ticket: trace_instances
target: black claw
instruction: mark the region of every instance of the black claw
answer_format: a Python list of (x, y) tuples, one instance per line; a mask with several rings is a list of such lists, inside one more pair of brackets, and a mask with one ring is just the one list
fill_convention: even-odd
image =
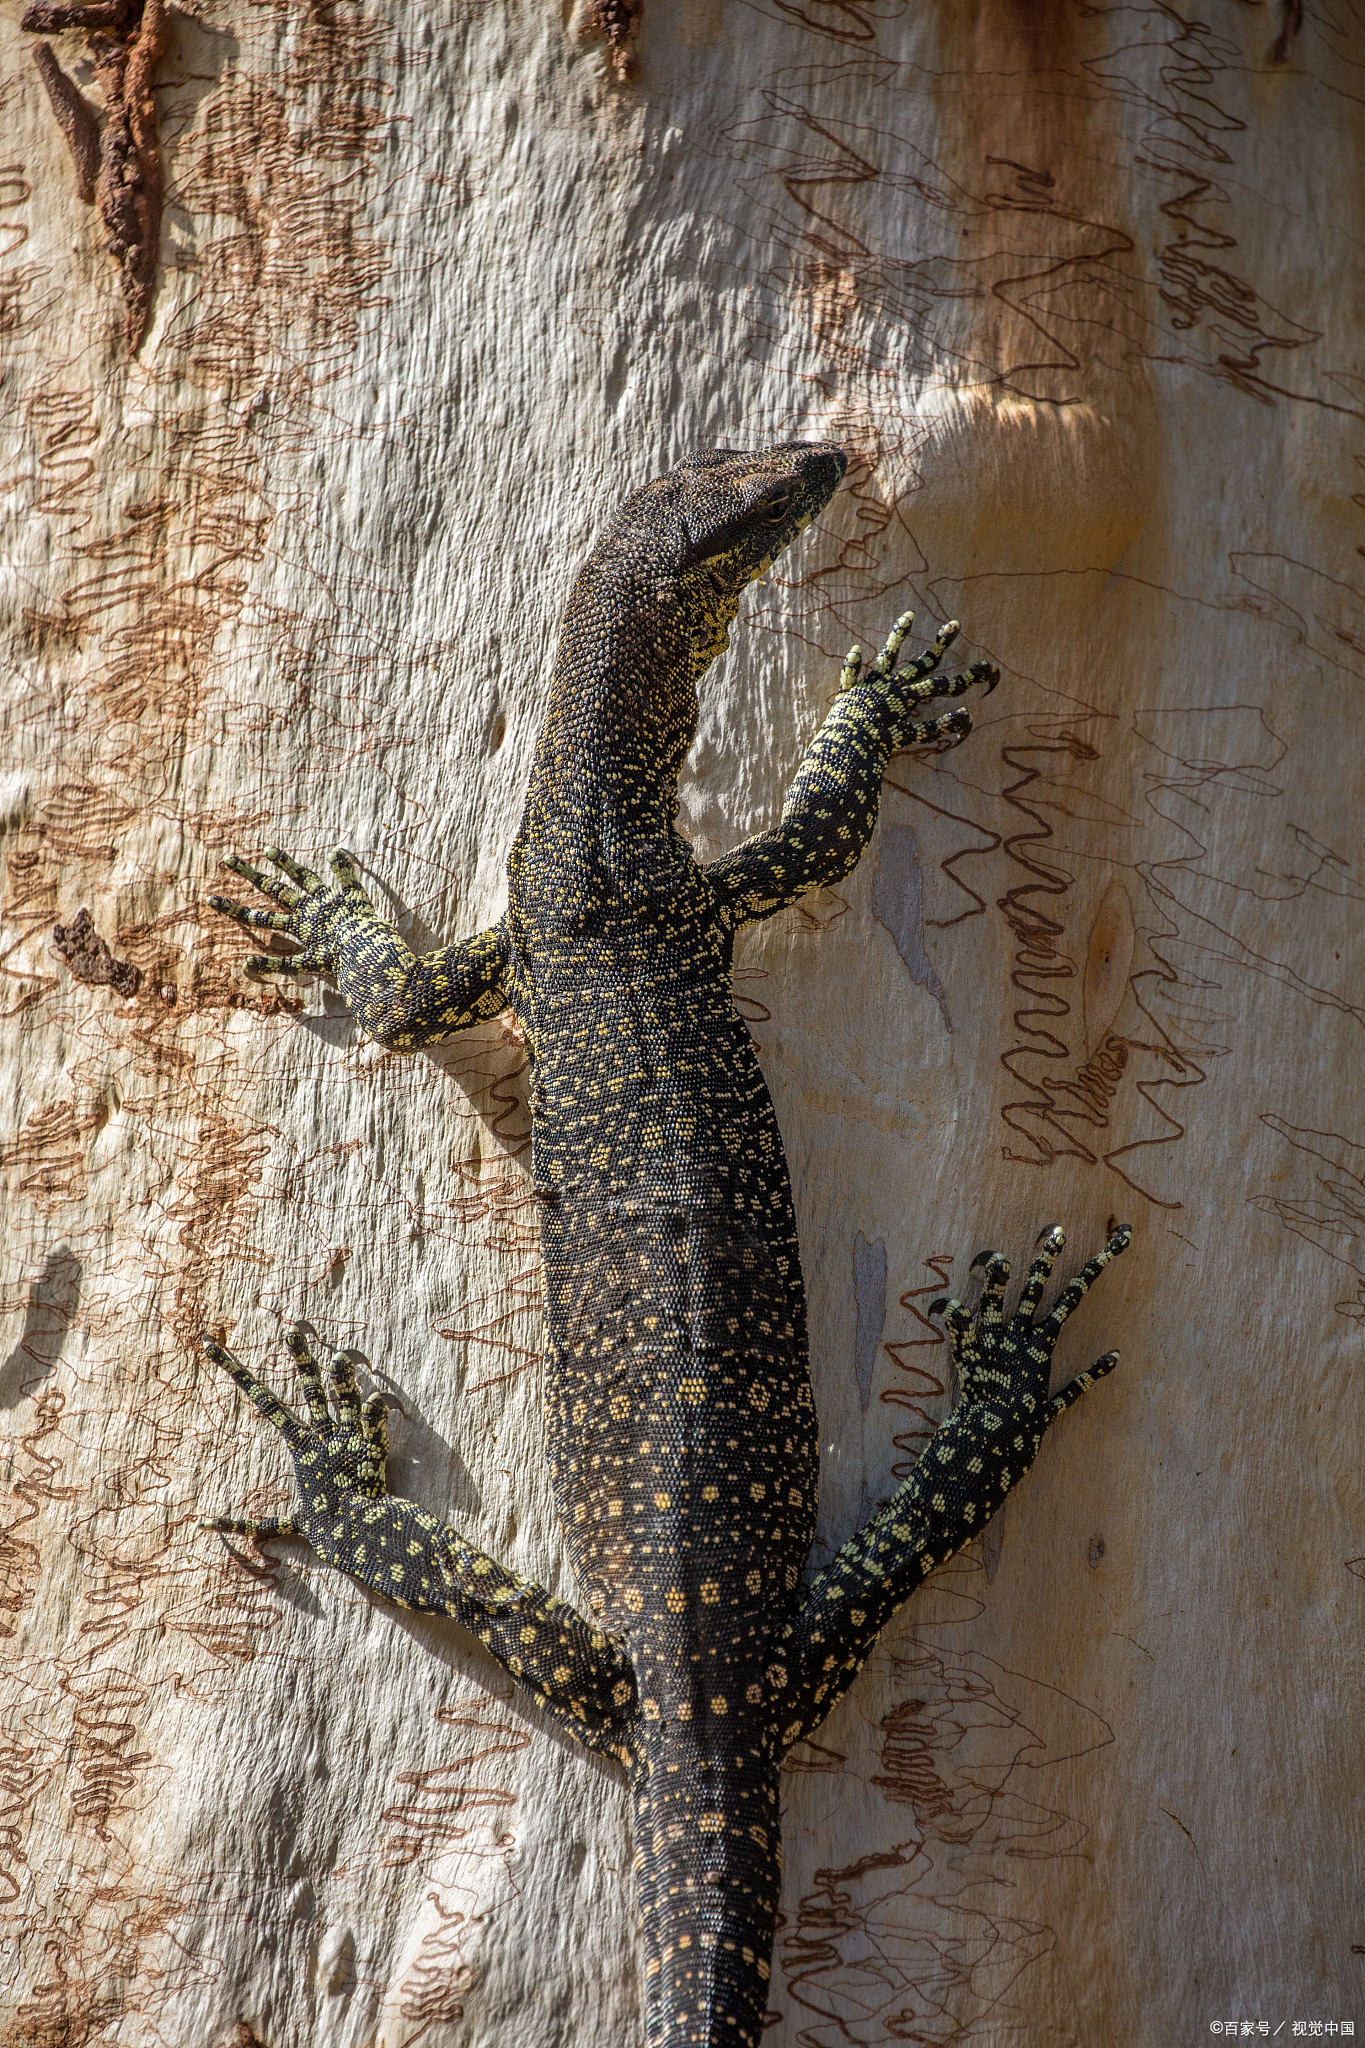
[(929, 1304), (927, 1311), (928, 1316), (941, 1315), (949, 1304), (950, 1297), (941, 1297)]
[(969, 1272), (985, 1266), (999, 1254), (992, 1248), (986, 1248), (976, 1253), (970, 1263)]

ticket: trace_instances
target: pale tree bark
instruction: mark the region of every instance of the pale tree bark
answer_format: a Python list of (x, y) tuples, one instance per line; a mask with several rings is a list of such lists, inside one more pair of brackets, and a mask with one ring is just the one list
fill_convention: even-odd
[[(907, 1469), (947, 1406), (946, 1351), (924, 1312), (987, 1243), (1019, 1256), (1057, 1218), (1080, 1253), (1131, 1219), (1137, 1240), (1066, 1335), (1068, 1372), (1116, 1342), (1122, 1366), (1059, 1426), (998, 1522), (915, 1600), (787, 1778), (784, 1913), (772, 1978), (773, 2048), (911, 2041), (1002, 2048), (1194, 2042), (1216, 2021), (1365, 2020), (1360, 1893), (1365, 1195), (1361, 280), (1365, 22), (1352, 4), (1087, 7), (1062, 0), (683, 0), (586, 39), (560, 7), (208, 1), (168, 13), (151, 80), (164, 199), (149, 325), (130, 356), (124, 292), (15, 16), (3, 25), (0, 312), (4, 341), (4, 1344), (0, 1354), (0, 1890), (6, 2042), (634, 2048), (640, 2031), (624, 1783), (539, 1725), (471, 1639), (372, 1602), (292, 1543), (230, 1546), (197, 1530), (199, 1514), (280, 1511), (283, 1454), (193, 1348), (207, 1327), (286, 1388), (281, 1321), (305, 1314), (394, 1397), (395, 1480), (515, 1567), (572, 1594), (539, 1454), (539, 1288), (520, 1044), (502, 1024), (407, 1060), (359, 1042), (336, 996), (265, 994), (239, 971), (251, 943), (204, 907), (223, 853), (350, 844), (417, 943), (451, 939), (496, 915), (568, 576), (616, 499), (694, 448), (832, 435), (853, 451), (848, 488), (745, 608), (732, 651), (709, 678), (680, 821), (705, 855), (772, 820), (853, 637), (872, 643), (908, 604), (1004, 672), (959, 752), (893, 763), (876, 841), (850, 882), (749, 936), (736, 984), (777, 1103), (797, 1187), (822, 1427), (821, 1562)], [(98, 110), (84, 36), (68, 29), (50, 47)]]

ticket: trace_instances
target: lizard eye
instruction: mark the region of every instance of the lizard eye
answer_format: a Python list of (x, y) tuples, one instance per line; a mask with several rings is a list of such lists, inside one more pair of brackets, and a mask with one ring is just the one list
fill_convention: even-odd
[(785, 493), (769, 501), (767, 509), (764, 515), (765, 523), (774, 524), (780, 523), (788, 514), (792, 501), (790, 493)]

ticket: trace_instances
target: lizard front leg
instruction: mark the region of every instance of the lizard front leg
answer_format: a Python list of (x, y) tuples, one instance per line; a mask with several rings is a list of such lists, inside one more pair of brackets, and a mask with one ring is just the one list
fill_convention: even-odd
[(337, 981), (363, 1031), (390, 1049), (406, 1052), (425, 1046), (507, 1009), (510, 999), (504, 985), (508, 941), (502, 923), (458, 943), (418, 958), (375, 908), (360, 881), (353, 859), (344, 849), (335, 849), (329, 860), (335, 880), (332, 884), (275, 847), (265, 855), (288, 879), (278, 881), (234, 854), (222, 863), (281, 906), (275, 911), (260, 910), (223, 896), (210, 896), (211, 907), (247, 928), (277, 932), (296, 942), (297, 950), (285, 955), (253, 955), (245, 965), (257, 975), (293, 976), (305, 972), (328, 974)]
[(1109, 1351), (1052, 1397), (1048, 1390), (1053, 1349), (1066, 1321), (1100, 1273), (1132, 1240), (1125, 1224), (1068, 1284), (1047, 1316), (1035, 1322), (1034, 1314), (1065, 1236), (1056, 1226), (1044, 1233), (1013, 1317), (1003, 1318), (1002, 1305), (1010, 1264), (999, 1252), (982, 1253), (972, 1264), (984, 1267), (984, 1289), (975, 1319), (959, 1300), (936, 1302), (930, 1310), (944, 1315), (959, 1383), (960, 1403), (931, 1440), (910, 1477), (810, 1584), (769, 1669), (786, 1747), (812, 1732), (843, 1696), (889, 1619), (933, 1568), (946, 1561), (978, 1533), (1033, 1462), (1046, 1431), (1096, 1380), (1114, 1369), (1119, 1353)]
[(383, 1397), (375, 1392), (361, 1403), (350, 1359), (338, 1352), (331, 1364), (336, 1416), (325, 1393), (318, 1363), (301, 1324), (287, 1335), (309, 1411), (307, 1427), (238, 1360), (210, 1338), (203, 1341), (208, 1358), (229, 1374), (261, 1414), (279, 1430), (294, 1462), (300, 1500), (288, 1517), (259, 1521), (220, 1517), (203, 1522), (205, 1528), (257, 1537), (304, 1535), (321, 1558), (402, 1607), (450, 1616), (475, 1635), (539, 1707), (586, 1746), (631, 1763), (636, 1705), (635, 1673), (622, 1652), (573, 1609), (530, 1580), (510, 1572), (418, 1504), (387, 1492), (387, 1427)]
[(920, 715), (929, 699), (958, 696), (978, 683), (992, 690), (999, 679), (999, 669), (985, 660), (940, 681), (935, 672), (960, 626), (949, 622), (928, 649), (902, 669), (897, 664), (913, 615), (906, 613), (896, 623), (882, 651), (864, 671), (860, 647), (851, 648), (842, 670), (840, 695), (812, 743), (787, 795), (780, 825), (745, 842), (704, 869), (718, 906), (733, 927), (763, 919), (819, 887), (833, 886), (856, 866), (875, 828), (884, 771), (893, 752), (917, 745), (961, 741), (973, 725), (965, 707), (927, 719)]

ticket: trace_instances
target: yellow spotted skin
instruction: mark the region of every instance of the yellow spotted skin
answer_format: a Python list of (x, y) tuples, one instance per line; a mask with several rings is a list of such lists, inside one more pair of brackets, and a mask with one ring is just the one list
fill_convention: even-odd
[(336, 978), (363, 1029), (394, 1050), (413, 1050), (512, 1007), (532, 1049), (533, 1156), (547, 1288), (546, 1439), (557, 1507), (588, 1612), (583, 1615), (499, 1566), (426, 1511), (385, 1491), (382, 1401), (359, 1402), (346, 1360), (334, 1361), (335, 1417), (303, 1331), (290, 1337), (311, 1418), (305, 1426), (220, 1346), (206, 1348), (286, 1437), (301, 1501), (285, 1523), (211, 1523), (251, 1534), (304, 1534), (323, 1558), (399, 1602), (449, 1614), (474, 1632), (547, 1714), (589, 1747), (618, 1756), (631, 1773), (648, 2048), (722, 2043), (759, 2048), (780, 1882), (779, 1774), (784, 1755), (841, 1697), (887, 1620), (931, 1568), (969, 1541), (1032, 1461), (1046, 1426), (1114, 1357), (1049, 1399), (1051, 1349), (1069, 1311), (1128, 1237), (1121, 1231), (1040, 1321), (1034, 1314), (1061, 1237), (1048, 1233), (1013, 1318), (1000, 1310), (1008, 1265), (991, 1253), (979, 1313), (946, 1307), (962, 1399), (907, 1482), (811, 1584), (802, 1584), (816, 1522), (818, 1463), (802, 1276), (789, 1177), (772, 1103), (730, 987), (734, 932), (851, 871), (873, 832), (886, 762), (899, 747), (959, 741), (971, 727), (963, 709), (924, 719), (923, 704), (998, 679), (986, 662), (942, 681), (934, 673), (957, 627), (901, 668), (906, 616), (866, 669), (856, 648), (774, 828), (703, 867), (675, 831), (678, 772), (697, 729), (697, 682), (725, 644), (743, 591), (827, 504), (847, 466), (841, 449), (821, 442), (693, 457), (622, 504), (576, 579), (566, 610), (523, 817), (508, 863), (509, 909), (492, 930), (418, 960), (369, 902), (349, 855), (334, 853), (330, 882), (272, 850), (282, 882), (236, 858), (226, 863), (280, 906), (268, 912), (213, 898), (237, 922), (286, 934), (298, 950), (253, 961), (257, 973), (324, 972)]

